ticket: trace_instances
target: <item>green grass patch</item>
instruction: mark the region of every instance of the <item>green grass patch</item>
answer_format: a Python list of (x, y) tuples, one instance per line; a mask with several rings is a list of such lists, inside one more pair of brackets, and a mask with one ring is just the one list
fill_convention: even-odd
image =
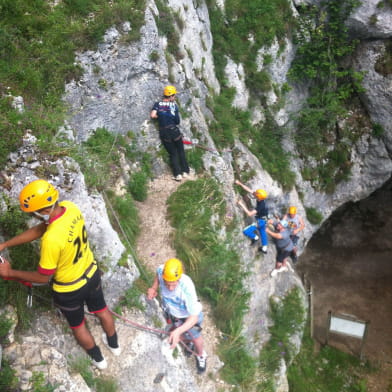
[(259, 160), (265, 170), (287, 190), (291, 189), (295, 183), (295, 174), (289, 169), (289, 163), (290, 155), (282, 148), (282, 141), (284, 134), (284, 129), (278, 126), (273, 119), (271, 115), (266, 114), (266, 120), (262, 126), (252, 126), (249, 112), (231, 107), (235, 92), (235, 88), (222, 89), (221, 94), (210, 101), (210, 105), (216, 120), (210, 124), (210, 133), (215, 143), (218, 148), (229, 147), (233, 146), (235, 138), (239, 138)]
[(305, 208), (307, 220), (312, 224), (314, 224), (316, 225), (321, 223), (323, 219), (323, 215), (316, 209), (312, 207), (307, 207), (309, 208)]
[(144, 305), (142, 304), (140, 300), (140, 296), (143, 294), (136, 286), (132, 286), (132, 287), (128, 289), (120, 299), (119, 304), (120, 306), (124, 306), (128, 308), (136, 308), (142, 311), (146, 310), (145, 309)]
[(131, 145), (131, 151), (127, 154), (127, 158), (139, 163), (139, 170), (132, 173), (129, 181), (127, 186), (128, 190), (135, 200), (140, 201), (145, 201), (147, 197), (148, 189), (148, 183), (152, 176), (152, 157), (147, 153), (137, 152), (136, 147), (137, 146)]
[(3, 85), (10, 87), (14, 95), (22, 95), (29, 102), (34, 102), (46, 105), (58, 104), (64, 88), (64, 81), (68, 81), (81, 75), (81, 69), (74, 64), (75, 52), (79, 50), (92, 49), (100, 42), (105, 31), (113, 25), (120, 25), (122, 21), (130, 20), (132, 27), (132, 35), (139, 31), (144, 21), (145, 0), (115, 0), (109, 3), (104, 0), (65, 0), (54, 6), (42, 0), (32, 2), (28, 0), (3, 0), (0, 17), (0, 74)]
[[(363, 75), (346, 66), (345, 60), (354, 52), (357, 42), (349, 37), (345, 23), (346, 18), (360, 3), (356, 0), (350, 0), (342, 2), (337, 0), (323, 2), (324, 7), (302, 7), (299, 25), (295, 38), (298, 49), (288, 76), (294, 81), (303, 81), (310, 82), (310, 95), (304, 108), (296, 117), (298, 124), (294, 138), (300, 158), (305, 162), (307, 169), (303, 170), (302, 174), (305, 179), (311, 182), (314, 188), (328, 192), (333, 192), (337, 183), (349, 179), (352, 164), (351, 159), (351, 148), (363, 133), (360, 120), (343, 127), (338, 123), (347, 118), (348, 108), (354, 98), (363, 90), (361, 84)], [(315, 166), (314, 162), (322, 162)]]
[(269, 330), (271, 336), (269, 340), (263, 348), (260, 354), (260, 369), (262, 374), (266, 375), (268, 379), (273, 379), (274, 375), (278, 369), (282, 358), (287, 364), (291, 361), (295, 353), (294, 347), (290, 340), (291, 336), (302, 331), (305, 320), (305, 311), (300, 291), (297, 287), (286, 294), (282, 301), (277, 302), (271, 298), (270, 303), (270, 317), (273, 323)]
[(18, 379), (16, 376), (16, 371), (11, 368), (9, 361), (3, 358), (1, 363), (0, 374), (0, 390), (5, 392), (9, 392), (16, 391), (18, 386)]
[(254, 95), (258, 95), (262, 92), (270, 89), (269, 80), (263, 72), (257, 71), (256, 66), (256, 58), (258, 50), (262, 47), (271, 45), (275, 39), (279, 40), (289, 34), (295, 24), (289, 2), (285, 0), (256, 0), (245, 2), (238, 0), (225, 0), (224, 14), (219, 6), (212, 0), (207, 1), (211, 23), (211, 29), (214, 39), (213, 53), (216, 72), (222, 86), (227, 85), (224, 70), (227, 61), (225, 56), (229, 55), (235, 62), (244, 64), (247, 86)]
[(194, 169), (195, 172), (201, 174), (204, 170), (204, 166), (202, 158), (204, 153), (204, 151), (203, 150), (196, 147), (194, 147), (194, 148), (186, 150), (186, 155), (187, 161), (190, 167)]
[(155, 19), (158, 29), (159, 35), (167, 37), (167, 48), (168, 52), (174, 56), (179, 61), (182, 57), (179, 44), (180, 40), (180, 36), (178, 31), (176, 28), (178, 20), (175, 13), (171, 9), (168, 5), (167, 5), (161, 0), (157, 0), (155, 3), (157, 7), (159, 12), (159, 16), (155, 17)]
[(70, 152), (72, 157), (78, 162), (85, 177), (86, 185), (90, 188), (95, 188), (100, 191), (108, 188), (112, 185), (114, 180), (120, 175), (120, 157), (117, 150), (121, 147), (121, 136), (113, 134), (104, 128), (97, 128), (87, 141), (83, 142), (81, 146), (76, 146), (76, 148)]
[(112, 225), (121, 238), (123, 243), (129, 243), (132, 248), (135, 247), (136, 239), (140, 231), (140, 221), (138, 216), (138, 212), (133, 199), (129, 194), (122, 196), (117, 196), (111, 191), (107, 191), (106, 194), (110, 203), (112, 208), (108, 208), (108, 214)]
[(53, 385), (45, 380), (45, 376), (44, 376), (43, 372), (41, 372), (33, 371), (33, 374), (30, 380), (32, 384), (32, 390), (35, 392), (53, 392), (60, 385)]
[[(62, 0), (55, 6), (44, 0), (33, 1), (27, 0), (2, 0), (0, 7), (0, 96), (5, 97), (0, 99), (0, 123), (2, 131), (2, 137), (0, 141), (0, 169), (5, 165), (8, 154), (21, 145), (22, 136), (26, 129), (30, 129), (35, 136), (46, 141), (50, 141), (64, 121), (64, 105), (61, 98), (64, 93), (65, 82), (79, 79), (83, 72), (79, 65), (75, 63), (75, 53), (80, 50), (95, 49), (107, 29), (113, 25), (120, 26), (123, 21), (130, 21), (132, 28), (125, 40), (137, 40), (140, 35), (140, 29), (144, 22), (145, 0), (116, 0), (109, 2), (105, 0)], [(22, 96), (25, 104), (25, 113), (19, 113), (11, 107), (9, 94), (13, 96)], [(47, 153), (52, 154), (52, 149), (47, 146)]]
[(271, 116), (267, 114), (265, 123), (261, 127), (253, 128), (243, 128), (240, 134), (240, 139), (259, 160), (263, 167), (271, 176), (273, 178), (280, 183), (285, 190), (289, 190), (295, 185), (295, 173), (291, 171), (289, 167), (290, 161), (290, 154), (282, 148), (282, 141), (285, 130), (277, 125)]
[(91, 359), (86, 356), (80, 356), (78, 357), (70, 357), (68, 361), (71, 371), (80, 374), (88, 386), (98, 392), (116, 392), (120, 389), (116, 380), (110, 377), (96, 377), (92, 369), (91, 363)]
[(249, 294), (245, 289), (242, 282), (246, 275), (241, 266), (239, 258), (235, 251), (230, 246), (230, 239), (225, 239), (218, 235), (219, 231), (222, 227), (226, 206), (217, 182), (210, 178), (204, 178), (194, 181), (188, 181), (181, 185), (168, 199), (168, 216), (175, 230), (174, 243), (178, 257), (185, 263), (187, 273), (193, 278), (198, 293), (209, 301), (212, 305), (213, 313), (217, 326), (225, 335), (220, 350), (225, 366), (223, 372), (232, 382), (241, 385), (246, 385), (253, 379), (254, 369), (253, 361), (247, 352), (245, 342), (241, 337), (242, 323), (243, 316), (248, 309)]
[(288, 379), (290, 392), (302, 392), (306, 391), (329, 392), (333, 391), (346, 392), (365, 392), (368, 390), (366, 384), (365, 377), (371, 370), (368, 364), (363, 363), (357, 358), (328, 346), (322, 347), (320, 351), (315, 354), (314, 347), (314, 342), (310, 337), (308, 329), (303, 338), (300, 354), (294, 360), (288, 370)]

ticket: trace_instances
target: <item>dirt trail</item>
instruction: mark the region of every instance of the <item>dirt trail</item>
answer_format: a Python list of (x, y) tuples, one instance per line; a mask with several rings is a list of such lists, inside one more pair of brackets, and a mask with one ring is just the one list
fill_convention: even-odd
[[(172, 180), (171, 175), (166, 174), (156, 179), (150, 183), (148, 191), (148, 196), (145, 202), (138, 202), (137, 205), (141, 222), (141, 232), (137, 240), (136, 249), (139, 258), (147, 267), (150, 271), (155, 271), (158, 266), (162, 264), (168, 259), (176, 256), (175, 250), (172, 246), (172, 237), (173, 229), (167, 220), (167, 207), (166, 203), (168, 198), (182, 183)], [(218, 373), (221, 363), (215, 352), (218, 342), (220, 332), (216, 329), (212, 320), (210, 308), (207, 304), (203, 302), (204, 321), (202, 326), (205, 349), (208, 355), (207, 366), (207, 371), (205, 375), (199, 376), (200, 384), (200, 391), (217, 390), (225, 386), (218, 378)], [(192, 174), (187, 181), (191, 181), (197, 178)], [(194, 358), (190, 358), (190, 359), (194, 364)]]

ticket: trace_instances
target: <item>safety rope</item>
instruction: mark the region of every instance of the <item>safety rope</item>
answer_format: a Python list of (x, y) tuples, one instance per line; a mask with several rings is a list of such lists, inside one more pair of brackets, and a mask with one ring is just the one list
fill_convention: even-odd
[[(108, 311), (114, 316), (123, 322), (123, 323), (139, 330), (150, 332), (162, 337), (163, 336), (169, 336), (170, 332), (165, 330), (146, 326), (128, 319), (115, 312), (108, 307)], [(32, 298), (33, 296), (41, 300), (47, 304), (54, 305), (52, 300), (50, 300), (32, 291), (32, 286), (42, 286), (46, 284), (33, 284), (31, 286), (27, 286), (28, 291), (27, 300), (27, 305), (30, 309), (32, 306)], [(183, 348), (193, 355), (197, 355), (197, 353), (190, 348), (184, 341), (180, 340), (179, 344), (185, 347)], [(96, 315), (85, 310), (85, 315), (96, 317)], [(187, 331), (182, 334), (188, 333), (192, 338), (192, 333), (189, 331)], [(18, 282), (23, 284), (21, 281)]]
[[(169, 336), (170, 332), (170, 331), (163, 330), (150, 327), (144, 326), (138, 323), (132, 321), (120, 315), (108, 308), (110, 313), (124, 322), (124, 323), (129, 325), (135, 328), (143, 330), (157, 334), (161, 335), (159, 336), (165, 335)], [(184, 341), (180, 340), (179, 343), (190, 353), (197, 356), (197, 353), (188, 346)], [(187, 333), (192, 337), (193, 337), (191, 331), (187, 331), (182, 334), (183, 336), (186, 332)], [(94, 314), (88, 313), (89, 315), (93, 315)]]

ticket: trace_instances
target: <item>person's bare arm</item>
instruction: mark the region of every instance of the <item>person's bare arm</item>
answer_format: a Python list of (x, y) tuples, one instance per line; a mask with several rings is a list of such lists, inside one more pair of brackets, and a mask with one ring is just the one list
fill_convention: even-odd
[(150, 300), (156, 297), (158, 293), (159, 283), (158, 276), (156, 275), (154, 279), (154, 281), (152, 285), (147, 291), (147, 299)]
[(304, 229), (305, 225), (303, 218), (300, 216), (298, 216), (299, 220), (299, 227), (295, 230), (293, 234), (295, 234), (295, 235)]
[(236, 179), (235, 184), (241, 186), (246, 192), (254, 194), (253, 193), (253, 191), (248, 187), (244, 184), (242, 183), (238, 180), (237, 181)]
[(47, 283), (52, 275), (45, 275), (40, 273), (36, 271), (26, 271), (16, 270), (12, 269), (10, 264), (7, 260), (3, 263), (0, 263), (0, 276), (4, 278), (18, 279), (21, 280), (34, 283)]
[(198, 321), (198, 316), (196, 315), (190, 315), (183, 324), (172, 331), (169, 336), (169, 342), (171, 345), (172, 350), (176, 345), (177, 345), (180, 340), (182, 334), (192, 328)]
[(0, 251), (1, 251), (8, 247), (11, 247), (19, 245), (26, 243), (31, 242), (39, 238), (45, 233), (47, 226), (45, 223), (41, 223), (37, 225), (36, 225), (22, 233), (0, 244)]
[(238, 204), (249, 217), (252, 217), (256, 215), (257, 213), (257, 211), (253, 209), (254, 210), (249, 210), (243, 202), (242, 200), (238, 200), (237, 204)]
[(268, 234), (272, 237), (276, 239), (281, 239), (283, 238), (281, 234), (279, 233), (277, 233), (269, 229), (267, 225), (266, 230), (267, 234)]
[(157, 119), (158, 117), (158, 112), (156, 110), (152, 110), (150, 114), (150, 117), (153, 119)]

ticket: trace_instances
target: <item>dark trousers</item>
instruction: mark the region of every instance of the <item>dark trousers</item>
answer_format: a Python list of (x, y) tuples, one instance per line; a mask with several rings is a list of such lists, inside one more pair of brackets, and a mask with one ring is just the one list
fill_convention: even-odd
[(173, 171), (173, 175), (176, 176), (184, 172), (189, 174), (189, 168), (188, 164), (186, 160), (184, 146), (182, 141), (182, 137), (180, 137), (179, 140), (173, 141), (175, 140), (169, 142), (161, 139), (163, 144), (165, 148), (169, 154), (171, 166)]

